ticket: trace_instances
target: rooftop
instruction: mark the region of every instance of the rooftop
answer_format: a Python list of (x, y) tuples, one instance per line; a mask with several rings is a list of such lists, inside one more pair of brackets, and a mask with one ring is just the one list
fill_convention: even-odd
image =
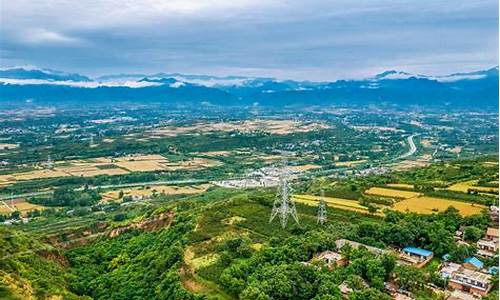
[(427, 257), (433, 254), (433, 252), (431, 251), (419, 248), (411, 247), (406, 247), (403, 249), (403, 253), (404, 252), (412, 254), (416, 254), (415, 255)]
[(484, 283), (489, 283), (491, 278), (491, 275), (480, 272), (467, 269), (464, 268), (459, 271), (458, 271), (453, 274), (453, 279), (457, 276), (463, 277)]
[(481, 240), (478, 240), (477, 244), (479, 245), (483, 245), (491, 247), (495, 247), (496, 246), (496, 242), (491, 240), (479, 239)]
[(490, 227), (487, 230), (486, 235), (489, 236), (497, 237), (498, 239), (499, 235), (499, 229)]
[(475, 257), (469, 257), (464, 260), (464, 263), (467, 263), (472, 265), (478, 269), (479, 269), (483, 268), (484, 264), (480, 260)]

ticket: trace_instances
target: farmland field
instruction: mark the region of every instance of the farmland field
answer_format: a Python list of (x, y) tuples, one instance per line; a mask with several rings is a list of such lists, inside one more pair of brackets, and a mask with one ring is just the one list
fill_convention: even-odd
[(405, 191), (393, 189), (376, 187), (372, 187), (365, 191), (364, 193), (368, 195), (380, 196), (385, 197), (389, 197), (406, 199), (415, 197), (421, 195), (421, 194), (417, 192)]
[(389, 183), (391, 184), (386, 184), (387, 187), (396, 188), (413, 189), (414, 187), (415, 186), (411, 184), (397, 183)]
[(17, 199), (13, 201), (13, 205), (12, 206), (10, 201), (1, 201), (0, 204), (0, 214), (8, 214), (12, 213), (12, 209), (17, 210), (23, 215), (25, 215), (29, 212), (35, 210), (42, 210), (46, 207), (40, 205), (32, 204), (27, 202), (23, 199)]
[(73, 177), (92, 177), (100, 175), (124, 175), (130, 172), (174, 171), (183, 170), (196, 170), (223, 165), (220, 161), (210, 159), (195, 157), (185, 160), (171, 162), (166, 158), (160, 155), (132, 155), (130, 156), (118, 157), (114, 158), (110, 157), (100, 157), (84, 160), (71, 160), (54, 162), (53, 168), (47, 169), (38, 169), (22, 172), (15, 172), (8, 174), (0, 175), (0, 186), (6, 186), (21, 181), (75, 176)]
[(120, 200), (119, 193), (123, 191), (123, 196), (130, 196), (149, 197), (156, 193), (168, 195), (185, 195), (201, 193), (206, 191), (212, 185), (206, 184), (195, 186), (178, 186), (156, 185), (147, 186), (147, 188), (140, 188), (126, 189), (116, 190), (104, 192), (101, 194), (103, 198), (102, 201), (104, 203), (110, 201), (116, 201)]
[(220, 132), (237, 131), (246, 132), (261, 131), (281, 135), (289, 134), (293, 132), (307, 132), (320, 129), (326, 129), (331, 127), (320, 123), (307, 123), (291, 120), (246, 120), (241, 122), (228, 122), (208, 123), (204, 123), (187, 126), (167, 126), (155, 129), (151, 131), (152, 137), (161, 136), (175, 136), (183, 134), (196, 134), (210, 132)]
[[(358, 201), (353, 200), (349, 200), (340, 198), (324, 197), (324, 199), (327, 205), (332, 207), (354, 211), (365, 213), (369, 213), (368, 212), (367, 208), (359, 204)], [(292, 198), (297, 202), (312, 206), (318, 206), (321, 196), (307, 195), (293, 195)]]
[(473, 190), (478, 192), (489, 193), (498, 193), (499, 190), (498, 187), (489, 187), (475, 186), (476, 183), (477, 185), (478, 180), (469, 180), (471, 181), (459, 182), (454, 184), (448, 187), (447, 190), (460, 192), (467, 193), (469, 189), (470, 190)]
[(434, 213), (438, 211), (443, 211), (452, 206), (458, 210), (462, 216), (466, 216), (478, 214), (486, 207), (481, 205), (463, 202), (444, 199), (424, 196), (420, 197), (415, 197), (402, 200), (394, 205), (394, 209), (398, 211), (405, 212), (407, 211), (425, 214), (429, 214)]

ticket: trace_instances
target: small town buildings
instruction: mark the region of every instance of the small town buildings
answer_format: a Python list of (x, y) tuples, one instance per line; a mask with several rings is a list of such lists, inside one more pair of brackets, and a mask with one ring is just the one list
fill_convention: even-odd
[(499, 208), (497, 206), (493, 205), (489, 208), (490, 219), (498, 225), (499, 219)]
[(488, 268), (488, 273), (492, 275), (495, 275), (499, 273), (499, 267), (495, 266), (491, 266), (493, 267)]
[(433, 257), (433, 252), (431, 251), (419, 248), (411, 247), (406, 247), (402, 249), (400, 256), (400, 260), (404, 263), (410, 264), (418, 268), (420, 268), (426, 265)]
[(469, 293), (464, 292), (460, 290), (454, 290), (447, 299), (448, 300), (479, 300), (481, 296), (476, 296)]
[(499, 236), (499, 230), (498, 228), (494, 228), (491, 227), (487, 228), (485, 239), (486, 238), (488, 240), (497, 240), (498, 242)]
[(499, 247), (499, 230), (496, 228), (488, 228), (485, 237), (477, 241), (477, 246), (478, 250), (477, 254), (484, 257), (494, 257)]
[(332, 268), (338, 266), (345, 266), (348, 262), (346, 258), (345, 258), (339, 253), (332, 251), (325, 251), (317, 255), (316, 259), (321, 261), (324, 262), (327, 267), (331, 269)]
[(493, 257), (498, 249), (498, 242), (482, 239), (481, 239), (477, 241), (478, 256), (479, 255), (487, 257)]
[(473, 295), (475, 294), (483, 296), (487, 295), (491, 287), (490, 280), (491, 282), (491, 275), (476, 271), (467, 269), (462, 267), (461, 269), (453, 273), (453, 274), (449, 281), (449, 287), (453, 289), (459, 290)]
[(452, 277), (453, 273), (459, 271), (461, 267), (461, 265), (456, 263), (451, 262), (447, 262), (442, 264), (439, 272), (442, 278), (444, 279), (448, 279)]

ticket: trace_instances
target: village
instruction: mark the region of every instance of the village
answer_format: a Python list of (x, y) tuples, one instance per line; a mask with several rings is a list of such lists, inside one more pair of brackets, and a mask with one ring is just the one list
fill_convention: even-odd
[[(443, 294), (447, 300), (476, 300), (488, 295), (492, 285), (492, 277), (498, 274), (499, 270), (498, 266), (485, 267), (480, 259), (498, 257), (499, 237), (499, 232), (498, 228), (489, 227), (484, 237), (479, 240), (476, 245), (478, 250), (477, 256), (471, 256), (460, 262), (449, 261), (450, 255), (446, 254), (442, 257), (439, 266), (439, 274), (446, 283), (446, 287), (439, 287), (429, 283), (429, 288)], [(434, 251), (409, 246), (401, 249), (382, 249), (345, 239), (336, 240), (336, 249), (318, 253), (311, 261), (302, 263), (306, 265), (313, 265), (330, 269), (346, 267), (350, 262), (342, 253), (347, 249), (356, 249), (363, 248), (375, 255), (391, 255), (397, 258), (395, 263), (413, 266), (417, 268), (425, 268), (434, 258)], [(386, 290), (395, 300), (406, 300), (415, 299), (412, 294), (398, 287), (394, 282), (389, 281), (384, 283)], [(345, 283), (340, 286), (342, 294), (347, 298), (352, 290)], [(463, 232), (457, 231), (455, 238), (459, 243), (469, 244), (462, 240)], [(496, 219), (498, 223), (498, 214)]]

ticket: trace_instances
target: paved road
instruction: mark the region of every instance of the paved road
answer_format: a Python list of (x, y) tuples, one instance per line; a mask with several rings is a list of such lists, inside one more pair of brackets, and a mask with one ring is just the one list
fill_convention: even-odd
[(401, 158), (405, 158), (414, 154), (417, 150), (417, 148), (415, 144), (413, 138), (417, 135), (412, 135), (407, 138), (407, 141), (410, 147), (409, 151), (401, 156), (399, 157)]

